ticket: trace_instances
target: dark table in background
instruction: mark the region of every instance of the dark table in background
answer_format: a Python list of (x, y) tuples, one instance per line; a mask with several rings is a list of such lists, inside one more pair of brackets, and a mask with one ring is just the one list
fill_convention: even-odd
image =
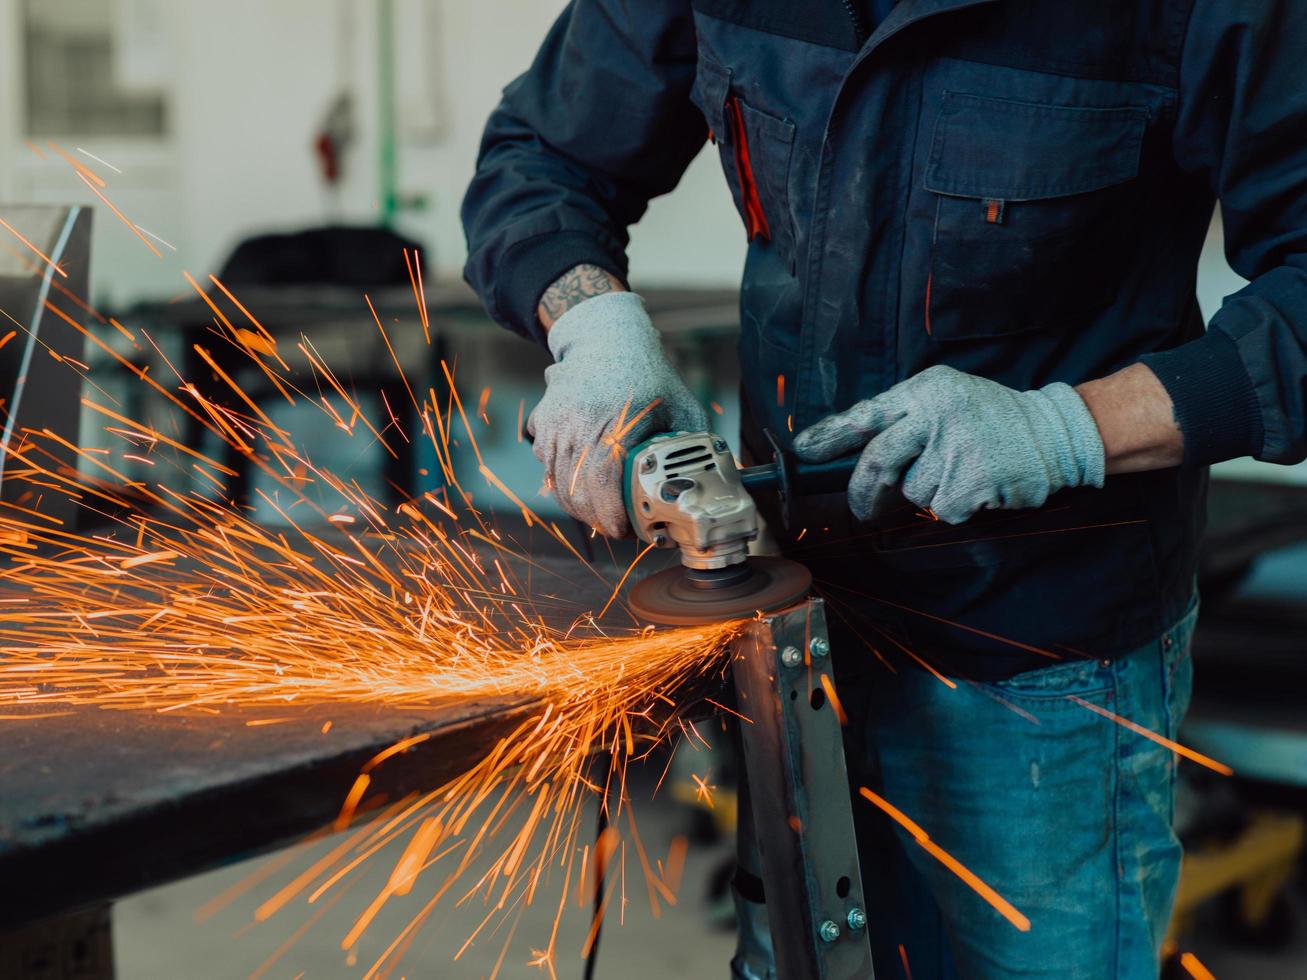
[[(450, 359), (461, 339), (498, 331), (469, 287), (461, 282), (433, 282), (425, 288), (427, 327), (424, 331), (417, 301), (410, 287), (388, 287), (367, 292), (394, 351), (381, 339), (362, 289), (325, 286), (241, 287), (232, 293), (277, 342), (279, 355), (295, 370), (308, 372), (308, 361), (295, 346), (304, 334), (318, 356), (352, 390), (361, 394), (379, 392), (407, 426), (413, 409), (400, 370), (416, 393), (443, 387), (440, 359)], [(125, 322), (181, 342), (180, 373), (210, 401), (238, 406), (236, 398), (194, 348), (199, 344), (257, 403), (281, 397), (264, 375), (252, 366), (247, 355), (217, 336), (219, 320), (207, 301), (196, 296), (170, 302), (141, 304), (124, 313)], [(688, 361), (709, 343), (738, 334), (738, 290), (714, 288), (653, 288), (642, 292), (651, 315), (670, 342), (688, 348)], [(385, 479), (392, 488), (411, 488), (416, 474), (411, 444), (395, 439), (396, 457), (387, 456)], [(253, 328), (236, 304), (214, 288), (207, 297), (235, 327)], [(248, 469), (239, 453), (228, 448), (222, 462), (241, 473), (230, 490), (240, 500), (248, 493)], [(200, 442), (204, 429), (196, 419), (187, 418), (182, 440), (193, 446)], [(520, 356), (539, 358), (541, 371), (549, 362), (547, 353), (520, 340)], [(398, 491), (394, 503), (406, 495)]]

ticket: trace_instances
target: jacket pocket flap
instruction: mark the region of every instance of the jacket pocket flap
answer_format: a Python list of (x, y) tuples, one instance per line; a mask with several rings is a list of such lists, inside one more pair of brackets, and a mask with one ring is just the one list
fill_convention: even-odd
[(1148, 110), (1141, 107), (1098, 108), (1029, 103), (945, 91), (935, 129), (924, 185), (928, 190), (947, 195), (1017, 201), (1046, 199), (1090, 192), (1128, 181), (1137, 175)]
[(692, 92), (692, 99), (703, 114), (716, 141), (724, 145), (730, 145), (731, 136), (725, 114), (725, 104), (729, 95), (731, 80), (731, 70), (701, 58), (697, 64), (695, 82)]

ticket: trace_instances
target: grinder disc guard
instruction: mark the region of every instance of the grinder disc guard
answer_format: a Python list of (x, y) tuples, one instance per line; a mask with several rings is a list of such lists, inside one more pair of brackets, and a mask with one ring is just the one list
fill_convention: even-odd
[(632, 611), (639, 617), (651, 623), (667, 625), (697, 625), (751, 616), (758, 611), (769, 611), (799, 602), (810, 591), (812, 576), (806, 567), (790, 560), (774, 557), (750, 557), (743, 564), (726, 569), (700, 572), (681, 566), (665, 569), (638, 582), (631, 590), (629, 600)]

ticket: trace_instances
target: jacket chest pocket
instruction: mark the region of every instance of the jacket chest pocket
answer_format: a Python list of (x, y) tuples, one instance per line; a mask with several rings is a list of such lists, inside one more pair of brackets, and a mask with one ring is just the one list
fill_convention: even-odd
[(934, 218), (930, 265), (925, 286), (926, 330), (938, 341), (980, 339), (1081, 323), (1111, 300), (1121, 272), (1122, 239), (1130, 228), (1130, 197), (1134, 191), (1149, 110), (1141, 107), (1097, 108), (1027, 103), (945, 91), (932, 139), (923, 187), (933, 194)]
[(795, 261), (795, 232), (788, 191), (790, 164), (795, 135), (795, 123), (755, 108), (733, 91), (731, 70), (702, 59), (697, 66), (694, 99), (708, 122), (711, 137), (718, 147), (724, 173), (750, 242), (774, 248), (793, 274)]

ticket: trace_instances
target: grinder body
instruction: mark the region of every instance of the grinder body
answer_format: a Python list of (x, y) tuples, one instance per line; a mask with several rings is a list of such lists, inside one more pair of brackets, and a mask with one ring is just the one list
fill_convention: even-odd
[(638, 538), (661, 548), (679, 547), (684, 566), (701, 570), (723, 569), (746, 560), (748, 543), (758, 537), (758, 508), (744, 486), (727, 442), (711, 433), (676, 433), (657, 435), (631, 450), (626, 457), (623, 483), (627, 513)]
[(626, 510), (637, 537), (658, 548), (679, 548), (682, 567), (666, 569), (640, 581), (629, 595), (633, 612), (650, 622), (683, 625), (721, 621), (785, 606), (804, 598), (811, 586), (811, 574), (802, 566), (782, 558), (748, 556), (748, 546), (759, 534), (758, 511), (725, 440), (710, 433), (677, 432), (658, 435), (632, 449), (626, 456), (623, 483)]

